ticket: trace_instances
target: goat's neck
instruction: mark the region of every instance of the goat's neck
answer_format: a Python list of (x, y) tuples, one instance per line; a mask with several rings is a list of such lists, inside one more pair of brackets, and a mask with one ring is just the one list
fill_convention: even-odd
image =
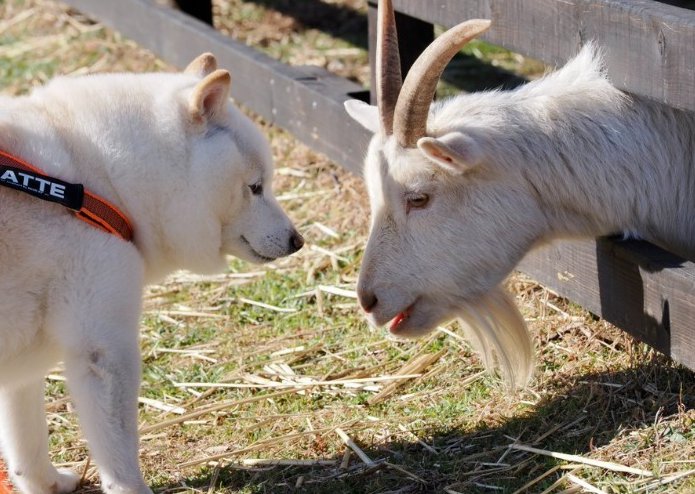
[(548, 220), (547, 237), (598, 236), (618, 233), (639, 237), (670, 248), (690, 258), (695, 258), (695, 181), (693, 170), (695, 142), (695, 115), (639, 99), (624, 103), (619, 112), (597, 111), (596, 115), (574, 112), (559, 112), (550, 120), (543, 117), (513, 137), (523, 161), (523, 177), (539, 200)]

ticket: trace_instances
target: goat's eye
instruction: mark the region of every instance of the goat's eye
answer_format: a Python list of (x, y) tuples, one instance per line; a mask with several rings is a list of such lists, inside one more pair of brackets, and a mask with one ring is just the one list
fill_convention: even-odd
[(429, 202), (430, 197), (426, 194), (415, 194), (407, 197), (406, 202), (406, 209), (408, 213), (412, 209), (421, 209), (426, 207)]
[(259, 182), (248, 186), (250, 189), (253, 195), (261, 195), (263, 191), (263, 187), (261, 183), (262, 182)]

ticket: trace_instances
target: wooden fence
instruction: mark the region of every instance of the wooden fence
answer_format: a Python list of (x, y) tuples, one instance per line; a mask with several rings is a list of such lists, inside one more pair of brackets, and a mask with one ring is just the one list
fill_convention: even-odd
[[(483, 39), (552, 64), (561, 64), (578, 51), (582, 43), (594, 38), (605, 51), (609, 75), (618, 88), (688, 110), (695, 110), (695, 12), (652, 0), (395, 0), (405, 68), (433, 36), (433, 23), (449, 27), (469, 18), (490, 18), (494, 23)], [(63, 0), (74, 7), (122, 33), (174, 65), (182, 66), (202, 52), (210, 51), (234, 74), (233, 97), (266, 119), (293, 133), (296, 137), (354, 173), (359, 173), (370, 135), (346, 116), (342, 102), (349, 98), (369, 99), (369, 92), (357, 84), (331, 74), (319, 67), (289, 67), (212, 29), (204, 7), (210, 1), (178, 0), (179, 5), (205, 19), (207, 23), (177, 10), (161, 7), (152, 0)], [(599, 239), (576, 242), (561, 242), (532, 253), (522, 262), (520, 269), (550, 288), (627, 331), (680, 362), (695, 370), (695, 264), (644, 242)], [(373, 51), (376, 2), (369, 1), (370, 55)]]

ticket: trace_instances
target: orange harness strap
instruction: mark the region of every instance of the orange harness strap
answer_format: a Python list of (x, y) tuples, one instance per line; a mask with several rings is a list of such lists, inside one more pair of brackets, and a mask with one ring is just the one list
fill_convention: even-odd
[(72, 210), (76, 217), (94, 227), (118, 237), (126, 241), (131, 241), (133, 237), (133, 229), (127, 217), (116, 207), (108, 201), (84, 188), (81, 184), (71, 184), (46, 175), (39, 169), (10, 154), (0, 151), (0, 185), (24, 192), (44, 200), (58, 203)]

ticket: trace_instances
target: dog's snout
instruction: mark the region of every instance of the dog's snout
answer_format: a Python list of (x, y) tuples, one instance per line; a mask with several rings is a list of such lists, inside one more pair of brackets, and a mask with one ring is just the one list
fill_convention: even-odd
[(295, 230), (291, 235), (289, 240), (289, 244), (290, 252), (292, 253), (296, 252), (302, 248), (304, 244), (304, 239), (302, 235)]
[(366, 290), (358, 290), (358, 296), (360, 304), (366, 313), (370, 313), (378, 303), (378, 299), (374, 292)]

